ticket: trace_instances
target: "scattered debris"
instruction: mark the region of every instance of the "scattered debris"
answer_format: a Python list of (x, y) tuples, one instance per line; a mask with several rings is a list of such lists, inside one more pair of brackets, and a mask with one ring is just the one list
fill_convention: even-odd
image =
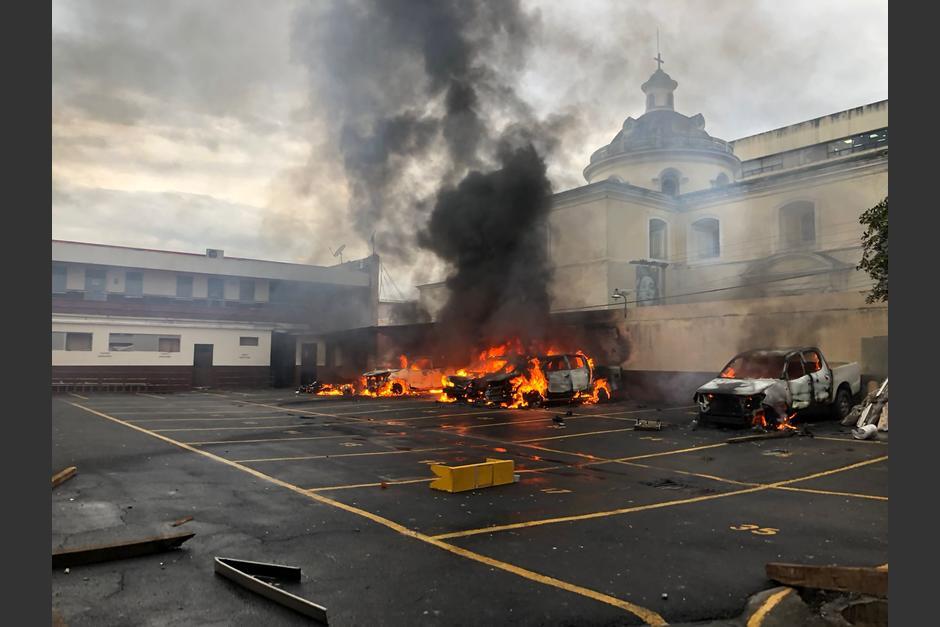
[(792, 455), (790, 451), (786, 449), (771, 449), (763, 452), (762, 454), (767, 456), (788, 457)]
[(487, 458), (486, 462), (452, 467), (436, 464), (430, 466), (433, 473), (438, 477), (429, 484), (431, 488), (453, 493), (487, 487), (509, 484), (515, 482), (518, 475), (514, 475), (514, 461)]
[(663, 423), (661, 420), (645, 419), (637, 419), (637, 420), (634, 426), (634, 430), (652, 430), (659, 431), (663, 429)]
[(883, 598), (887, 598), (888, 570), (872, 567), (848, 567), (832, 565), (824, 566), (797, 564), (767, 563), (766, 572), (768, 578), (786, 585), (865, 594)]
[(277, 585), (277, 581), (301, 582), (301, 569), (297, 567), (220, 557), (215, 557), (215, 573), (251, 591), (324, 624), (328, 624), (327, 609), (282, 589)]
[(103, 545), (81, 547), (72, 549), (64, 549), (52, 553), (52, 568), (58, 568), (82, 565), (129, 558), (171, 550), (176, 548), (194, 536), (194, 532), (169, 535), (164, 535)]
[(564, 419), (565, 418), (560, 415), (555, 415), (552, 419), (553, 423), (554, 423), (559, 426), (565, 426), (565, 422)]
[(787, 430), (777, 431), (773, 431), (769, 433), (764, 433), (752, 435), (730, 438), (725, 441), (728, 443), (739, 443), (771, 439), (788, 438), (797, 435), (797, 431), (788, 429)]
[(78, 467), (72, 466), (66, 468), (52, 476), (52, 488), (54, 488), (75, 476)]
[(383, 482), (380, 483), (380, 488), (383, 489), (383, 490), (388, 488), (388, 483), (383, 481)]
[(194, 519), (193, 516), (186, 516), (182, 518), (171, 523), (172, 528), (173, 527), (177, 527), (182, 525)]
[(888, 379), (885, 379), (881, 386), (876, 390), (867, 395), (861, 404), (855, 406), (852, 410), (843, 420), (841, 424), (844, 426), (850, 426), (854, 424), (857, 428), (861, 429), (868, 424), (878, 424), (882, 413), (886, 408), (888, 401)]
[(861, 427), (853, 429), (852, 434), (855, 439), (862, 440), (870, 439), (875, 436), (878, 430), (877, 426), (874, 424), (867, 424)]

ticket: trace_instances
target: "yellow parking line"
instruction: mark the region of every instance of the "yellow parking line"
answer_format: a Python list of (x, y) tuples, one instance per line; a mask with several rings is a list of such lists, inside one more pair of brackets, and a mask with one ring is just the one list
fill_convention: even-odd
[(308, 489), (309, 492), (319, 492), (372, 487), (379, 487), (382, 485), (398, 485), (409, 484), (434, 481), (434, 477), (426, 478), (404, 480), (393, 480), (389, 481), (359, 484), (342, 485)]
[(628, 427), (626, 428), (614, 429), (572, 434), (568, 435), (545, 437), (511, 441), (512, 443), (517, 444), (553, 440), (574, 438), (609, 433), (627, 431), (633, 431), (634, 427)]
[(764, 486), (769, 486), (776, 490), (818, 494), (849, 497), (873, 500), (888, 501), (888, 497), (866, 494), (836, 491), (821, 490), (788, 486), (773, 486), (766, 484), (739, 481), (717, 476), (700, 473), (644, 464), (639, 464), (632, 462), (618, 462), (622, 464), (684, 475), (698, 477), (734, 485), (751, 487)]
[(835, 491), (822, 490), (807, 488), (801, 488), (789, 486), (780, 486), (773, 489), (780, 490), (817, 494), (848, 497), (882, 501), (888, 501), (890, 497), (858, 493)]
[[(428, 477), (426, 478), (399, 480), (390, 480), (386, 481), (360, 484), (352, 484), (332, 486), (313, 488), (309, 488), (308, 491), (313, 492), (334, 491), (339, 490), (363, 488), (375, 487), (379, 487), (384, 484), (387, 485), (397, 485), (421, 483), (425, 483), (433, 481), (437, 477)], [(556, 465), (544, 468), (536, 469), (516, 469), (515, 474), (534, 473), (559, 468)]]
[(849, 443), (861, 443), (868, 444), (885, 445), (886, 443), (882, 441), (874, 440), (857, 440), (853, 438), (849, 437), (848, 438), (836, 437), (822, 436), (814, 435), (813, 438), (822, 440), (835, 441)]
[(196, 446), (204, 445), (227, 444), (260, 443), (265, 442), (291, 441), (298, 440), (315, 440), (326, 439), (349, 438), (349, 435), (330, 435), (326, 436), (293, 437), (287, 438), (274, 438), (258, 439), (236, 440), (208, 441), (190, 441), (184, 443)]
[(249, 459), (235, 460), (236, 463), (253, 463), (283, 461), (308, 460), (315, 459), (363, 456), (400, 454), (438, 451), (447, 449), (438, 447), (434, 448), (404, 450), (384, 451), (356, 453), (304, 456), (272, 458)]
[(391, 520), (361, 509), (304, 489), (238, 463), (199, 449), (76, 403), (70, 403), (77, 408), (159, 439), (171, 444), (250, 474), (256, 478), (266, 481), (305, 496), (311, 499), (368, 519), (395, 531), (404, 536), (416, 539), (456, 555), (511, 573), (529, 580), (561, 589), (617, 607), (633, 614), (651, 626), (666, 626), (665, 620), (656, 612), (621, 599), (557, 579), (461, 548), (407, 528)]
[(167, 422), (183, 422), (192, 421), (196, 422), (215, 421), (239, 421), (262, 420), (283, 420), (284, 416), (280, 415), (268, 416), (258, 416), (249, 414), (241, 417), (213, 418), (155, 418), (153, 419), (139, 418), (127, 421), (134, 423)]
[(154, 429), (154, 433), (177, 432), (200, 431), (217, 431), (240, 430), (284, 429), (311, 428), (315, 428), (344, 425), (342, 423), (322, 424), (296, 424), (269, 426), (260, 425), (258, 426), (234, 427), (213, 427), (189, 428)]
[(700, 502), (772, 489), (776, 487), (829, 475), (861, 467), (886, 460), (888, 456), (884, 456), (798, 478), (721, 493), (631, 507), (579, 515), (552, 518), (472, 529), (432, 536), (437, 539), (447, 539), (544, 525), (592, 519)]
[(766, 616), (782, 599), (794, 590), (791, 588), (786, 588), (768, 597), (765, 601), (751, 616), (747, 622), (746, 627), (760, 627), (763, 623)]

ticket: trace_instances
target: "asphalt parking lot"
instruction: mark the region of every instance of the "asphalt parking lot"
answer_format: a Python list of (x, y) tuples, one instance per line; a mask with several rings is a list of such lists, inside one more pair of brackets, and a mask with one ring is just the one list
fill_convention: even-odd
[[(76, 465), (78, 475), (52, 491), (52, 550), (169, 531), (171, 520), (194, 517), (178, 529), (197, 533), (180, 551), (53, 572), (52, 606), (67, 624), (303, 624), (305, 619), (213, 575), (213, 557), (222, 556), (300, 566), (302, 583), (284, 588), (327, 607), (333, 625), (492, 624), (625, 625), (679, 623), (739, 616), (751, 595), (774, 586), (763, 574), (767, 561), (875, 566), (887, 563), (888, 443), (853, 440), (847, 429), (828, 422), (811, 424), (812, 435), (730, 444), (727, 439), (751, 432), (691, 427), (692, 407), (656, 407), (624, 402), (576, 408), (560, 427), (551, 418), (567, 409), (503, 410), (439, 403), (427, 398), (360, 399), (298, 396), (287, 390), (192, 392), (166, 395), (85, 393), (56, 395), (52, 407), (52, 472)], [(454, 494), (429, 489), (431, 463), (457, 465), (484, 461), (487, 457), (514, 460), (519, 480), (513, 484)], [(637, 417), (665, 420), (663, 431), (634, 431)]]

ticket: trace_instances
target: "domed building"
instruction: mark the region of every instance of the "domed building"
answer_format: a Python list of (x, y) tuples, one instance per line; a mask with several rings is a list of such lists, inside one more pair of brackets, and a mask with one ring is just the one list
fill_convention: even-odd
[(639, 118), (628, 117), (609, 143), (594, 152), (583, 172), (587, 185), (555, 194), (550, 220), (549, 245), (554, 267), (553, 310), (559, 312), (606, 308), (624, 303), (643, 306), (859, 289), (869, 278), (855, 269), (861, 255), (859, 214), (887, 196), (887, 100), (732, 141), (710, 136), (702, 114), (687, 116), (675, 110), (677, 82), (659, 67), (641, 87), (647, 108)]

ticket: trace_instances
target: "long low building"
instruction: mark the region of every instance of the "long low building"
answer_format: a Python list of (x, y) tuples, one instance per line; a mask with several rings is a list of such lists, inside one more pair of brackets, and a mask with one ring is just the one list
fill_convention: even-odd
[(205, 254), (176, 252), (54, 240), (52, 246), (52, 384), (62, 389), (151, 387), (159, 390), (207, 386), (285, 386), (308, 382), (345, 364), (344, 350), (324, 338), (333, 331), (376, 326), (379, 314), (378, 291), (379, 258), (375, 256), (328, 267), (228, 257), (220, 250), (208, 249)]

